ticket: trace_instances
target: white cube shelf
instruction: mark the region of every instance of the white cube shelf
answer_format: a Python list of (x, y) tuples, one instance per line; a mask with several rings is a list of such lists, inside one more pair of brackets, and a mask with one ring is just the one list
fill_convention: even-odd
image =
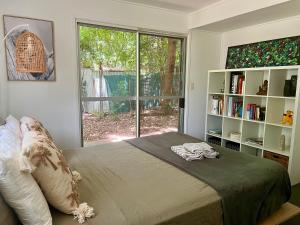
[[(299, 88), (300, 66), (287, 66), (283, 67), (250, 68), (244, 69), (216, 70), (208, 71), (208, 90), (207, 101), (206, 132), (206, 138), (213, 136), (207, 132), (212, 129), (217, 129), (221, 131), (221, 135), (214, 135), (220, 139), (221, 144), (224, 148), (230, 142), (235, 143), (239, 147), (239, 151), (259, 157), (264, 157), (264, 152), (277, 154), (279, 156), (288, 157), (288, 170), (293, 184), (300, 182), (300, 169), (296, 166), (300, 164), (300, 122), (297, 122), (299, 116), (297, 112), (299, 109)], [(250, 104), (265, 107), (265, 120), (249, 120), (247, 117), (247, 104)], [(231, 94), (231, 72), (240, 74), (245, 79), (242, 93), (236, 94)], [(297, 75), (298, 79), (296, 96), (288, 97), (284, 96), (284, 90), (285, 80), (290, 79), (292, 75)], [(243, 109), (241, 117), (233, 117), (228, 114), (228, 103), (230, 98), (235, 99), (240, 99)], [(209, 108), (212, 96), (218, 96), (223, 99), (224, 105), (222, 115), (211, 115)], [(288, 110), (294, 111), (293, 125), (281, 124), (283, 114)], [(259, 88), (266, 79), (268, 82), (268, 90), (266, 95), (257, 95)], [(261, 145), (246, 142), (247, 138), (263, 138), (263, 144)], [(241, 134), (241, 138), (237, 140), (232, 140), (230, 136), (230, 132), (237, 132)], [(283, 134), (285, 138), (285, 146), (283, 151), (281, 145), (281, 138)]]

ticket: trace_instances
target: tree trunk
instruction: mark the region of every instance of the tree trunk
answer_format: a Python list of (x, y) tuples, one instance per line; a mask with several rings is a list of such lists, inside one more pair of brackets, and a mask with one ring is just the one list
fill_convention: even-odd
[[(172, 94), (172, 89), (173, 83), (172, 85), (173, 79), (175, 66), (176, 52), (176, 39), (168, 38), (168, 46), (167, 65), (167, 70), (164, 76), (162, 87), (163, 88), (162, 93), (165, 96), (171, 96)], [(161, 104), (164, 114), (169, 114), (171, 111), (170, 102), (169, 98), (168, 100), (164, 99)]]

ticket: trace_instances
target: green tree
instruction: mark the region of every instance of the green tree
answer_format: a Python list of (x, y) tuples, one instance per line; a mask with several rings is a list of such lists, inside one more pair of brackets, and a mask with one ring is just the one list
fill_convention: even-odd
[(80, 55), (82, 67), (87, 68), (100, 68), (104, 66), (110, 68), (115, 68), (127, 70), (135, 70), (136, 66), (136, 37), (135, 33), (129, 32), (124, 32), (108, 29), (104, 29), (92, 27), (82, 26), (80, 28)]
[[(132, 32), (126, 32), (109, 29), (105, 29), (85, 26), (80, 26), (80, 54), (82, 67), (89, 68), (98, 68), (101, 76), (102, 67), (115, 68), (126, 71), (132, 71), (136, 69), (136, 34)], [(175, 73), (179, 74), (181, 65), (181, 40), (172, 38), (142, 34), (140, 37), (140, 61), (141, 75), (155, 74), (156, 73), (160, 74), (160, 90), (162, 96), (179, 95), (179, 90), (173, 87), (173, 81)], [(164, 99), (161, 104), (166, 114), (168, 112), (170, 101)]]

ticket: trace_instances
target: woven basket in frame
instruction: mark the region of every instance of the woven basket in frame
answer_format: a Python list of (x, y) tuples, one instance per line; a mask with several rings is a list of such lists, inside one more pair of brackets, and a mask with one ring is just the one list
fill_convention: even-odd
[(44, 46), (41, 40), (34, 33), (30, 32), (24, 32), (17, 38), (16, 43), (16, 71), (18, 72), (33, 73), (43, 73), (46, 71), (45, 58), (45, 53)]

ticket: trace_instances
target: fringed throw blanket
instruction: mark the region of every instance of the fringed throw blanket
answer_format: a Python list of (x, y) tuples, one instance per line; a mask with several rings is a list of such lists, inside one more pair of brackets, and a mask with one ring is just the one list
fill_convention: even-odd
[(179, 157), (170, 150), (171, 146), (181, 145), (185, 143), (199, 142), (199, 140), (183, 134), (175, 133), (167, 133), (165, 134), (145, 137), (128, 140), (127, 142), (148, 153), (160, 159), (169, 163), (208, 184), (216, 190), (222, 198), (223, 217), (224, 225), (256, 225), (262, 219), (270, 215), (280, 207), (281, 205), (289, 200), (291, 193), (291, 188), (289, 176), (286, 170), (278, 163), (239, 152), (228, 150), (219, 146), (212, 145), (220, 154), (219, 159), (187, 161)]

